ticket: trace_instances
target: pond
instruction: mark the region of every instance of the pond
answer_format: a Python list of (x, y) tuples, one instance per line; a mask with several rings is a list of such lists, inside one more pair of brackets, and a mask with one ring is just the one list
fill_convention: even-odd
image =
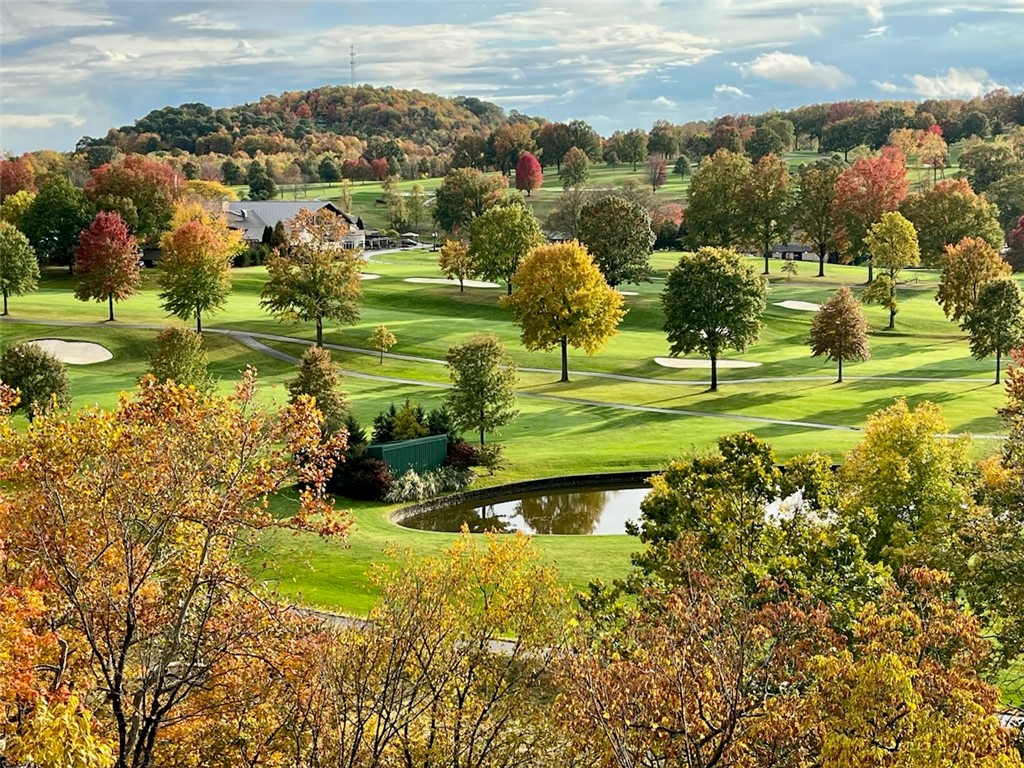
[(639, 522), (640, 504), (651, 488), (646, 487), (612, 487), (555, 489), (506, 495), (418, 513), (400, 520), (400, 525), (421, 530), (458, 532), (465, 522), (470, 532), (480, 533), (492, 530), (510, 533), (518, 530), (531, 534), (594, 535), (625, 534), (627, 521)]

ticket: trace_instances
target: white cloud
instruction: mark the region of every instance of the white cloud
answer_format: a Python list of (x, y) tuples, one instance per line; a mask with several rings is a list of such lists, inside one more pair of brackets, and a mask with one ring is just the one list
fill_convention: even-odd
[(3, 113), (0, 117), (0, 123), (4, 128), (25, 129), (34, 129), (51, 128), (59, 124), (65, 124), (77, 127), (85, 124), (85, 119), (75, 114), (41, 114), (31, 115)]
[(715, 96), (728, 96), (736, 98), (749, 98), (751, 97), (740, 88), (735, 86), (725, 84), (715, 85), (713, 92)]
[(866, 4), (865, 9), (870, 20), (877, 25), (884, 19), (884, 12), (880, 0), (869, 0)]
[(900, 87), (894, 83), (887, 81), (872, 80), (872, 84), (881, 91), (888, 93), (894, 93), (899, 91)]
[(665, 108), (672, 108), (676, 106), (675, 102), (662, 95), (660, 95), (651, 101), (654, 106)]
[(883, 25), (876, 27), (870, 29), (867, 34), (863, 35), (863, 37), (868, 38), (880, 37), (884, 35), (889, 30), (888, 26)]
[(741, 66), (742, 71), (758, 77), (801, 86), (835, 89), (853, 84), (853, 79), (835, 66), (812, 61), (806, 56), (776, 51), (759, 55), (754, 61)]
[(984, 69), (978, 68), (960, 69), (952, 67), (944, 74), (937, 74), (931, 77), (919, 74), (907, 77), (914, 91), (919, 95), (926, 98), (972, 98), (980, 96), (1000, 86), (992, 80)]

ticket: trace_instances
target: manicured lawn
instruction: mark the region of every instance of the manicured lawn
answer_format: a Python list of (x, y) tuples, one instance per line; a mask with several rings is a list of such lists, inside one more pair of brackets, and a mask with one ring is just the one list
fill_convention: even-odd
[[(901, 307), (895, 332), (873, 331), (871, 362), (846, 366), (847, 383), (834, 385), (834, 365), (810, 357), (805, 344), (811, 314), (774, 306), (783, 299), (821, 302), (841, 283), (860, 290), (865, 268), (828, 265), (826, 278), (816, 278), (816, 264), (801, 264), (793, 282), (781, 279), (778, 262), (772, 263), (772, 285), (762, 342), (735, 358), (762, 363), (758, 368), (722, 370), (720, 392), (706, 391), (707, 371), (664, 369), (652, 359), (667, 354), (657, 282), (625, 287), (640, 294), (625, 299), (629, 310), (620, 332), (598, 355), (570, 354), (571, 382), (557, 383), (557, 352), (527, 352), (519, 346), (518, 332), (497, 302), (505, 290), (407, 283), (405, 278), (438, 276), (435, 253), (409, 251), (377, 256), (365, 269), (383, 277), (365, 282), (361, 321), (353, 327), (327, 327), (325, 342), (360, 349), (333, 353), (348, 372), (383, 377), (382, 381), (351, 375), (346, 380), (355, 414), (365, 426), (389, 404), (411, 398), (430, 408), (440, 403), (448, 377), (440, 361), (449, 346), (481, 330), (498, 335), (521, 367), (521, 379), (520, 419), (501, 432), (510, 466), (498, 475), (481, 477), (480, 484), (593, 471), (660, 468), (673, 457), (710, 448), (719, 435), (746, 429), (772, 442), (780, 459), (811, 450), (826, 451), (837, 459), (857, 441), (868, 414), (902, 396), (913, 402), (931, 400), (943, 404), (951, 430), (993, 435), (1002, 429), (994, 410), (1002, 403), (1002, 388), (991, 385), (993, 363), (972, 360), (963, 334), (943, 316), (932, 295), (938, 280), (935, 272), (916, 272), (900, 292)], [(142, 294), (117, 306), (117, 322), (106, 323), (104, 305), (80, 303), (73, 298), (73, 280), (62, 271), (46, 272), (40, 292), (11, 300), (12, 322), (0, 323), (0, 345), (46, 336), (95, 341), (112, 349), (112, 361), (71, 368), (76, 408), (95, 403), (108, 407), (146, 370), (146, 354), (156, 330), (126, 328), (130, 324), (166, 324), (156, 297), (154, 271), (148, 270)], [(248, 560), (255, 571), (275, 583), (282, 593), (336, 609), (362, 613), (374, 599), (365, 574), (371, 563), (383, 561), (390, 547), (430, 553), (452, 541), (452, 535), (403, 529), (390, 522), (391, 506), (349, 503), (343, 500), (339, 506), (352, 509), (355, 526), (347, 545), (310, 536), (266, 535)], [(279, 324), (258, 308), (265, 270), (250, 268), (235, 271), (234, 292), (225, 311), (203, 319), (205, 327), (279, 336), (262, 342), (297, 357), (314, 336), (312, 326)], [(594, 578), (613, 579), (626, 573), (636, 541), (626, 536), (590, 537), (538, 536), (544, 559), (557, 563), (565, 581), (581, 587)], [(282, 402), (294, 367), (248, 348), (235, 339), (211, 332), (205, 335), (213, 369), (226, 392), (246, 364), (259, 368), (267, 401)], [(398, 338), (394, 353), (415, 358), (387, 357), (382, 365), (365, 345), (372, 328), (385, 322)], [(652, 258), (657, 277), (662, 279), (679, 254), (659, 253)], [(867, 314), (874, 329), (885, 325), (885, 310), (870, 306)], [(996, 449), (996, 440), (979, 439), (974, 450), (980, 455)], [(290, 502), (284, 495), (274, 501), (278, 514), (287, 514)], [(17, 323), (17, 318), (51, 322), (53, 327)], [(59, 328), (63, 321), (87, 322), (87, 326)], [(607, 375), (642, 378), (636, 382)]]

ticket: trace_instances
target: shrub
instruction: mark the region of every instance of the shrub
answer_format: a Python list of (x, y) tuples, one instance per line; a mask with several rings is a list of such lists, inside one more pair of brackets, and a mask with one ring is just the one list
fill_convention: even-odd
[(0, 357), (0, 381), (18, 390), (20, 394), (19, 408), (25, 410), (31, 420), (36, 413), (49, 411), (54, 408), (65, 409), (71, 404), (70, 383), (65, 364), (33, 343), (29, 342), (10, 347)]
[(491, 443), (480, 449), (479, 454), (480, 459), (479, 464), (486, 469), (491, 476), (497, 472), (505, 468), (506, 462), (504, 455), (504, 445), (496, 443)]
[(202, 336), (188, 328), (177, 326), (171, 326), (162, 330), (157, 336), (153, 347), (149, 354), (149, 372), (161, 382), (172, 380), (179, 384), (193, 387), (202, 392), (209, 392), (214, 388), (215, 382), (208, 370), (208, 359), (202, 345)]
[(304, 352), (297, 377), (286, 384), (292, 403), (301, 395), (313, 397), (323, 417), (321, 427), (326, 435), (333, 435), (344, 426), (349, 413), (349, 405), (346, 392), (341, 389), (341, 368), (334, 363), (328, 350), (322, 347), (312, 346)]
[(479, 451), (471, 444), (464, 440), (459, 439), (453, 442), (450, 440), (448, 444), (446, 457), (444, 465), (464, 469), (468, 469), (475, 466), (479, 466), (481, 459)]
[(366, 456), (362, 447), (347, 452), (345, 461), (338, 464), (327, 488), (333, 493), (342, 495), (355, 500), (379, 501), (384, 499), (394, 482), (394, 478), (388, 466), (382, 461)]
[(420, 474), (413, 470), (408, 471), (395, 480), (385, 498), (388, 503), (398, 503), (423, 500), (445, 493), (460, 491), (470, 485), (475, 477), (474, 473), (469, 469), (452, 467), (443, 467), (437, 470)]

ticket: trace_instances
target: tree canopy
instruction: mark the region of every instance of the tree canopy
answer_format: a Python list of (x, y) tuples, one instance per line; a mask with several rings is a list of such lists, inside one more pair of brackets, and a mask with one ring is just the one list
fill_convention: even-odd
[(24, 295), (36, 289), (40, 273), (37, 259), (34, 250), (26, 237), (12, 224), (6, 221), (0, 221), (0, 291), (3, 297), (3, 315), (8, 315), (8, 297)]
[(497, 429), (510, 423), (519, 415), (515, 407), (518, 376), (515, 363), (505, 352), (503, 345), (495, 336), (477, 335), (467, 341), (449, 348), (445, 358), (453, 386), (445, 398), (445, 404), (459, 429), (473, 431), (479, 435), (480, 446), (484, 447), (486, 433), (494, 433)]
[(107, 301), (109, 311), (108, 320), (114, 321), (114, 303), (136, 294), (141, 284), (140, 252), (134, 236), (130, 234), (125, 223), (117, 212), (100, 211), (88, 228), (83, 230), (75, 254), (74, 268), (78, 283), (75, 293), (76, 298), (83, 301)]
[(512, 292), (513, 278), (522, 260), (531, 249), (544, 241), (539, 224), (531, 209), (522, 205), (500, 205), (491, 208), (473, 220), (469, 230), (470, 242), (468, 255), (480, 275), (490, 280), (500, 280), (506, 282), (508, 294)]
[(848, 287), (844, 286), (837, 291), (821, 306), (812, 319), (809, 340), (812, 356), (824, 355), (827, 359), (838, 363), (838, 375), (837, 382), (842, 382), (842, 365), (845, 360), (864, 361), (870, 358), (868, 327), (861, 306)]
[(610, 286), (615, 287), (623, 283), (638, 283), (647, 280), (650, 275), (649, 259), (655, 239), (649, 214), (643, 206), (617, 195), (608, 195), (584, 204), (580, 210), (576, 236), (586, 247)]

